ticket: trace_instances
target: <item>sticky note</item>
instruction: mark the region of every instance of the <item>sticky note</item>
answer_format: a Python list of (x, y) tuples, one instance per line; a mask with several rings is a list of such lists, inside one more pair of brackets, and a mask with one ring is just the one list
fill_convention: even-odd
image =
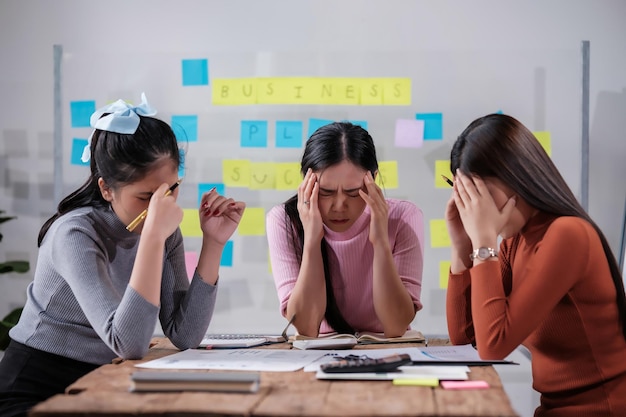
[(385, 79), (384, 83), (383, 104), (386, 105), (411, 105), (411, 78), (392, 78), (390, 79)]
[(197, 115), (173, 115), (171, 118), (171, 127), (175, 134), (177, 141), (182, 142), (196, 142), (198, 139), (198, 119)]
[(396, 147), (415, 148), (421, 148), (423, 144), (424, 134), (424, 120), (402, 119), (397, 119), (395, 126), (395, 136), (394, 143)]
[(254, 121), (250, 120), (246, 121), (241, 121), (240, 144), (241, 147), (267, 147), (267, 121), (260, 121), (262, 120)]
[(431, 219), (429, 222), (430, 227), (431, 241), (431, 247), (435, 248), (444, 247), (450, 247), (451, 244), (449, 235), (447, 229), (446, 223), (444, 219)]
[(441, 386), (445, 389), (457, 389), (461, 390), (476, 389), (485, 389), (489, 388), (489, 384), (485, 381), (481, 380), (473, 380), (455, 381), (452, 380), (448, 381), (441, 381)]
[(309, 119), (308, 132), (308, 137), (309, 137), (319, 128), (326, 125), (334, 122), (333, 120), (323, 119), (311, 118)]
[(199, 219), (199, 214), (197, 209), (183, 209), (183, 219), (180, 225), (181, 232), (184, 237), (202, 237), (202, 232)]
[(220, 262), (220, 266), (224, 266), (231, 267), (233, 264), (233, 252), (234, 242), (230, 240), (228, 241), (227, 241), (223, 249), (221, 258)]
[(393, 379), (393, 385), (402, 386), (426, 386), (435, 387), (439, 385), (439, 378), (425, 378), (407, 379), (404, 378), (400, 379)]
[(89, 166), (91, 162), (83, 162), (81, 158), (85, 147), (88, 143), (88, 139), (73, 138), (72, 143), (70, 163), (74, 165), (80, 165)]
[(198, 262), (198, 256), (197, 252), (193, 252), (191, 251), (189, 252), (185, 252), (185, 262), (187, 274), (189, 281), (191, 281), (194, 275), (195, 270)]
[(240, 235), (260, 236), (265, 235), (265, 212), (264, 208), (260, 207), (246, 207), (243, 215), (241, 219), (237, 230)]
[(424, 120), (424, 140), (439, 140), (443, 139), (442, 126), (442, 113), (416, 113), (416, 120)]
[(275, 138), (276, 148), (301, 148), (303, 141), (303, 123), (300, 121), (276, 121)]
[(244, 78), (242, 79), (218, 79), (212, 80), (212, 98), (213, 104), (220, 105), (242, 105), (257, 104), (257, 81), (252, 78)]
[(182, 62), (182, 82), (183, 86), (189, 86), (208, 85), (208, 59), (184, 59)]
[(300, 172), (301, 164), (297, 162), (290, 163), (287, 162), (283, 163), (275, 163), (276, 181), (276, 190), (296, 190), (303, 179)]
[(198, 186), (198, 208), (201, 204), (201, 202), (203, 194), (210, 191), (214, 187), (219, 195), (225, 195), (225, 185), (222, 183), (199, 183)]
[(236, 160), (222, 160), (222, 168), (223, 182), (226, 186), (233, 187), (248, 187), (250, 179), (250, 160)]
[(451, 172), (450, 167), (450, 160), (436, 160), (435, 163), (435, 173), (434, 184), (435, 188), (441, 188), (450, 190), (451, 186), (443, 179), (442, 175), (452, 180), (454, 177)]
[(381, 188), (388, 189), (394, 189), (398, 188), (399, 184), (398, 175), (398, 161), (379, 161), (378, 168), (378, 175), (376, 176), (375, 181)]
[(451, 264), (451, 261), (440, 261), (439, 264), (439, 288), (442, 289), (447, 289)]
[(383, 103), (384, 79), (368, 78), (360, 81), (360, 105), (382, 105)]
[(537, 131), (532, 133), (534, 134), (534, 135), (542, 146), (548, 155), (549, 156), (551, 156), (552, 151), (551, 144), (551, 135), (549, 131)]
[(91, 115), (95, 112), (96, 108), (95, 101), (91, 100), (92, 101), (74, 101), (70, 102), (71, 128), (90, 127), (90, 119)]
[(275, 164), (267, 162), (252, 162), (250, 165), (250, 171), (251, 175), (249, 189), (274, 189), (276, 182), (276, 177)]
[(357, 125), (361, 127), (365, 130), (369, 129), (368, 128), (368, 123), (367, 121), (355, 120), (350, 120), (349, 122), (355, 125)]

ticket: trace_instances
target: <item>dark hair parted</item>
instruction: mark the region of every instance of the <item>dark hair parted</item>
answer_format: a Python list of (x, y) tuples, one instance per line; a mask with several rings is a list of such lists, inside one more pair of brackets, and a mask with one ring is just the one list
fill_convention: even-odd
[[(305, 147), (301, 162), (301, 175), (305, 175), (309, 168), (314, 172), (320, 172), (343, 161), (347, 161), (370, 172), (375, 176), (378, 166), (375, 147), (372, 139), (368, 132), (360, 126), (345, 122), (335, 122), (321, 127), (315, 131), (307, 141)], [(326, 303), (325, 319), (334, 330), (340, 333), (354, 333), (354, 329), (347, 322), (339, 310), (334, 296), (328, 259), (328, 251), (326, 241), (322, 238), (321, 247), (326, 287)], [(301, 262), (304, 242), (304, 232), (297, 208), (297, 194), (284, 203), (286, 219), (292, 226), (287, 233), (299, 261)]]
[(39, 247), (51, 224), (62, 215), (80, 207), (92, 206), (97, 207), (105, 207), (110, 204), (102, 196), (97, 182), (101, 177), (106, 185), (114, 190), (121, 186), (141, 180), (154, 168), (156, 163), (164, 158), (169, 158), (178, 169), (181, 163), (181, 157), (176, 137), (170, 126), (166, 123), (158, 119), (144, 116), (140, 116), (140, 122), (134, 134), (123, 134), (96, 129), (91, 139), (90, 176), (83, 185), (63, 199), (58, 205), (56, 213), (45, 222), (40, 231), (38, 238)]
[(604, 234), (579, 203), (556, 167), (541, 145), (529, 129), (513, 117), (500, 114), (491, 114), (473, 121), (461, 134), (453, 146), (451, 153), (451, 172), (458, 170), (466, 174), (474, 174), (480, 177), (491, 177), (498, 178), (531, 206), (541, 211), (558, 216), (573, 216), (581, 218), (590, 223), (599, 235), (617, 293), (617, 303), (623, 335), (626, 339), (626, 296), (624, 290), (624, 285), (618, 265)]

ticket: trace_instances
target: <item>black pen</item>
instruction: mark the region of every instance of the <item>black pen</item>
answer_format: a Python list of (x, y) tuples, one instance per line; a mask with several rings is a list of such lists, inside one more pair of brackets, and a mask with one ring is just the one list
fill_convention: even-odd
[[(127, 230), (132, 232), (147, 216), (148, 211), (147, 208), (134, 219), (126, 228)], [(171, 186), (169, 188), (164, 195), (165, 196), (169, 196), (180, 184), (182, 180), (183, 179), (179, 179), (178, 181)]]
[(440, 176), (451, 186), (453, 186), (453, 184), (452, 180), (451, 180), (447, 177), (443, 175)]

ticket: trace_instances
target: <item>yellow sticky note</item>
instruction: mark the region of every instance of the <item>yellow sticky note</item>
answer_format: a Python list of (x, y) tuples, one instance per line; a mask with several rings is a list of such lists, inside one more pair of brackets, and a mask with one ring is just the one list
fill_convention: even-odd
[(239, 78), (235, 79), (215, 79), (211, 80), (212, 86), (212, 102), (216, 105), (239, 105), (256, 104), (257, 100), (257, 85), (258, 79), (254, 78)]
[(386, 78), (384, 83), (383, 102), (384, 105), (411, 105), (411, 78)]
[(426, 378), (406, 379), (402, 378), (402, 379), (393, 379), (393, 385), (404, 386), (424, 386), (435, 387), (439, 385), (439, 379), (435, 378)]
[(360, 101), (360, 96), (359, 98), (360, 90), (360, 83), (359, 79), (353, 78), (335, 78), (336, 100), (336, 104), (349, 105), (358, 105)]
[(381, 188), (388, 189), (393, 189), (398, 188), (399, 184), (398, 175), (398, 161), (380, 161), (378, 165), (378, 174), (375, 181)]
[(300, 163), (295, 162), (293, 163), (275, 163), (276, 181), (276, 190), (296, 190), (303, 179), (300, 173), (301, 165)]
[(538, 132), (533, 132), (534, 135), (540, 143), (548, 155), (549, 156), (551, 156), (552, 149), (551, 148), (551, 135), (549, 131), (536, 131)]
[(249, 235), (260, 236), (265, 235), (265, 212), (264, 208), (260, 207), (246, 207), (246, 208), (238, 226), (238, 231), (240, 235)]
[(383, 103), (384, 79), (376, 78), (365, 78), (360, 80), (360, 105), (382, 105)]
[(435, 160), (435, 188), (451, 189), (451, 186), (442, 178), (442, 174), (443, 175), (452, 180), (453, 176), (450, 170), (450, 160)]
[(451, 244), (447, 229), (446, 223), (444, 219), (431, 219), (429, 223), (430, 224), (431, 242), (431, 247), (435, 248), (442, 247), (450, 247)]
[(249, 187), (250, 183), (250, 160), (222, 160), (222, 181), (226, 186), (237, 187)]
[(184, 237), (202, 237), (202, 231), (200, 227), (199, 214), (197, 209), (183, 209), (183, 219), (180, 225), (181, 232)]
[(276, 177), (275, 164), (266, 162), (251, 162), (250, 165), (250, 171), (251, 175), (250, 180), (250, 189), (274, 189), (276, 182)]
[(443, 289), (447, 289), (448, 285), (449, 274), (451, 265), (451, 261), (440, 261), (439, 266), (439, 288)]

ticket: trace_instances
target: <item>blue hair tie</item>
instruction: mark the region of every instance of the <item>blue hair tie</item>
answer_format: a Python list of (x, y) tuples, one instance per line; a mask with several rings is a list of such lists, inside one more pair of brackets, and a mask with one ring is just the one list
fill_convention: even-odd
[[(90, 120), (90, 124), (94, 129), (88, 140), (88, 142), (83, 151), (81, 159), (84, 163), (90, 161), (90, 150), (91, 140), (96, 130), (100, 130), (117, 133), (126, 134), (134, 134), (140, 122), (140, 116), (151, 116), (156, 115), (157, 111), (148, 104), (145, 93), (141, 93), (141, 104), (137, 106), (133, 106), (120, 99), (113, 103), (96, 110), (91, 116)], [(104, 118), (102, 114), (107, 114)]]

